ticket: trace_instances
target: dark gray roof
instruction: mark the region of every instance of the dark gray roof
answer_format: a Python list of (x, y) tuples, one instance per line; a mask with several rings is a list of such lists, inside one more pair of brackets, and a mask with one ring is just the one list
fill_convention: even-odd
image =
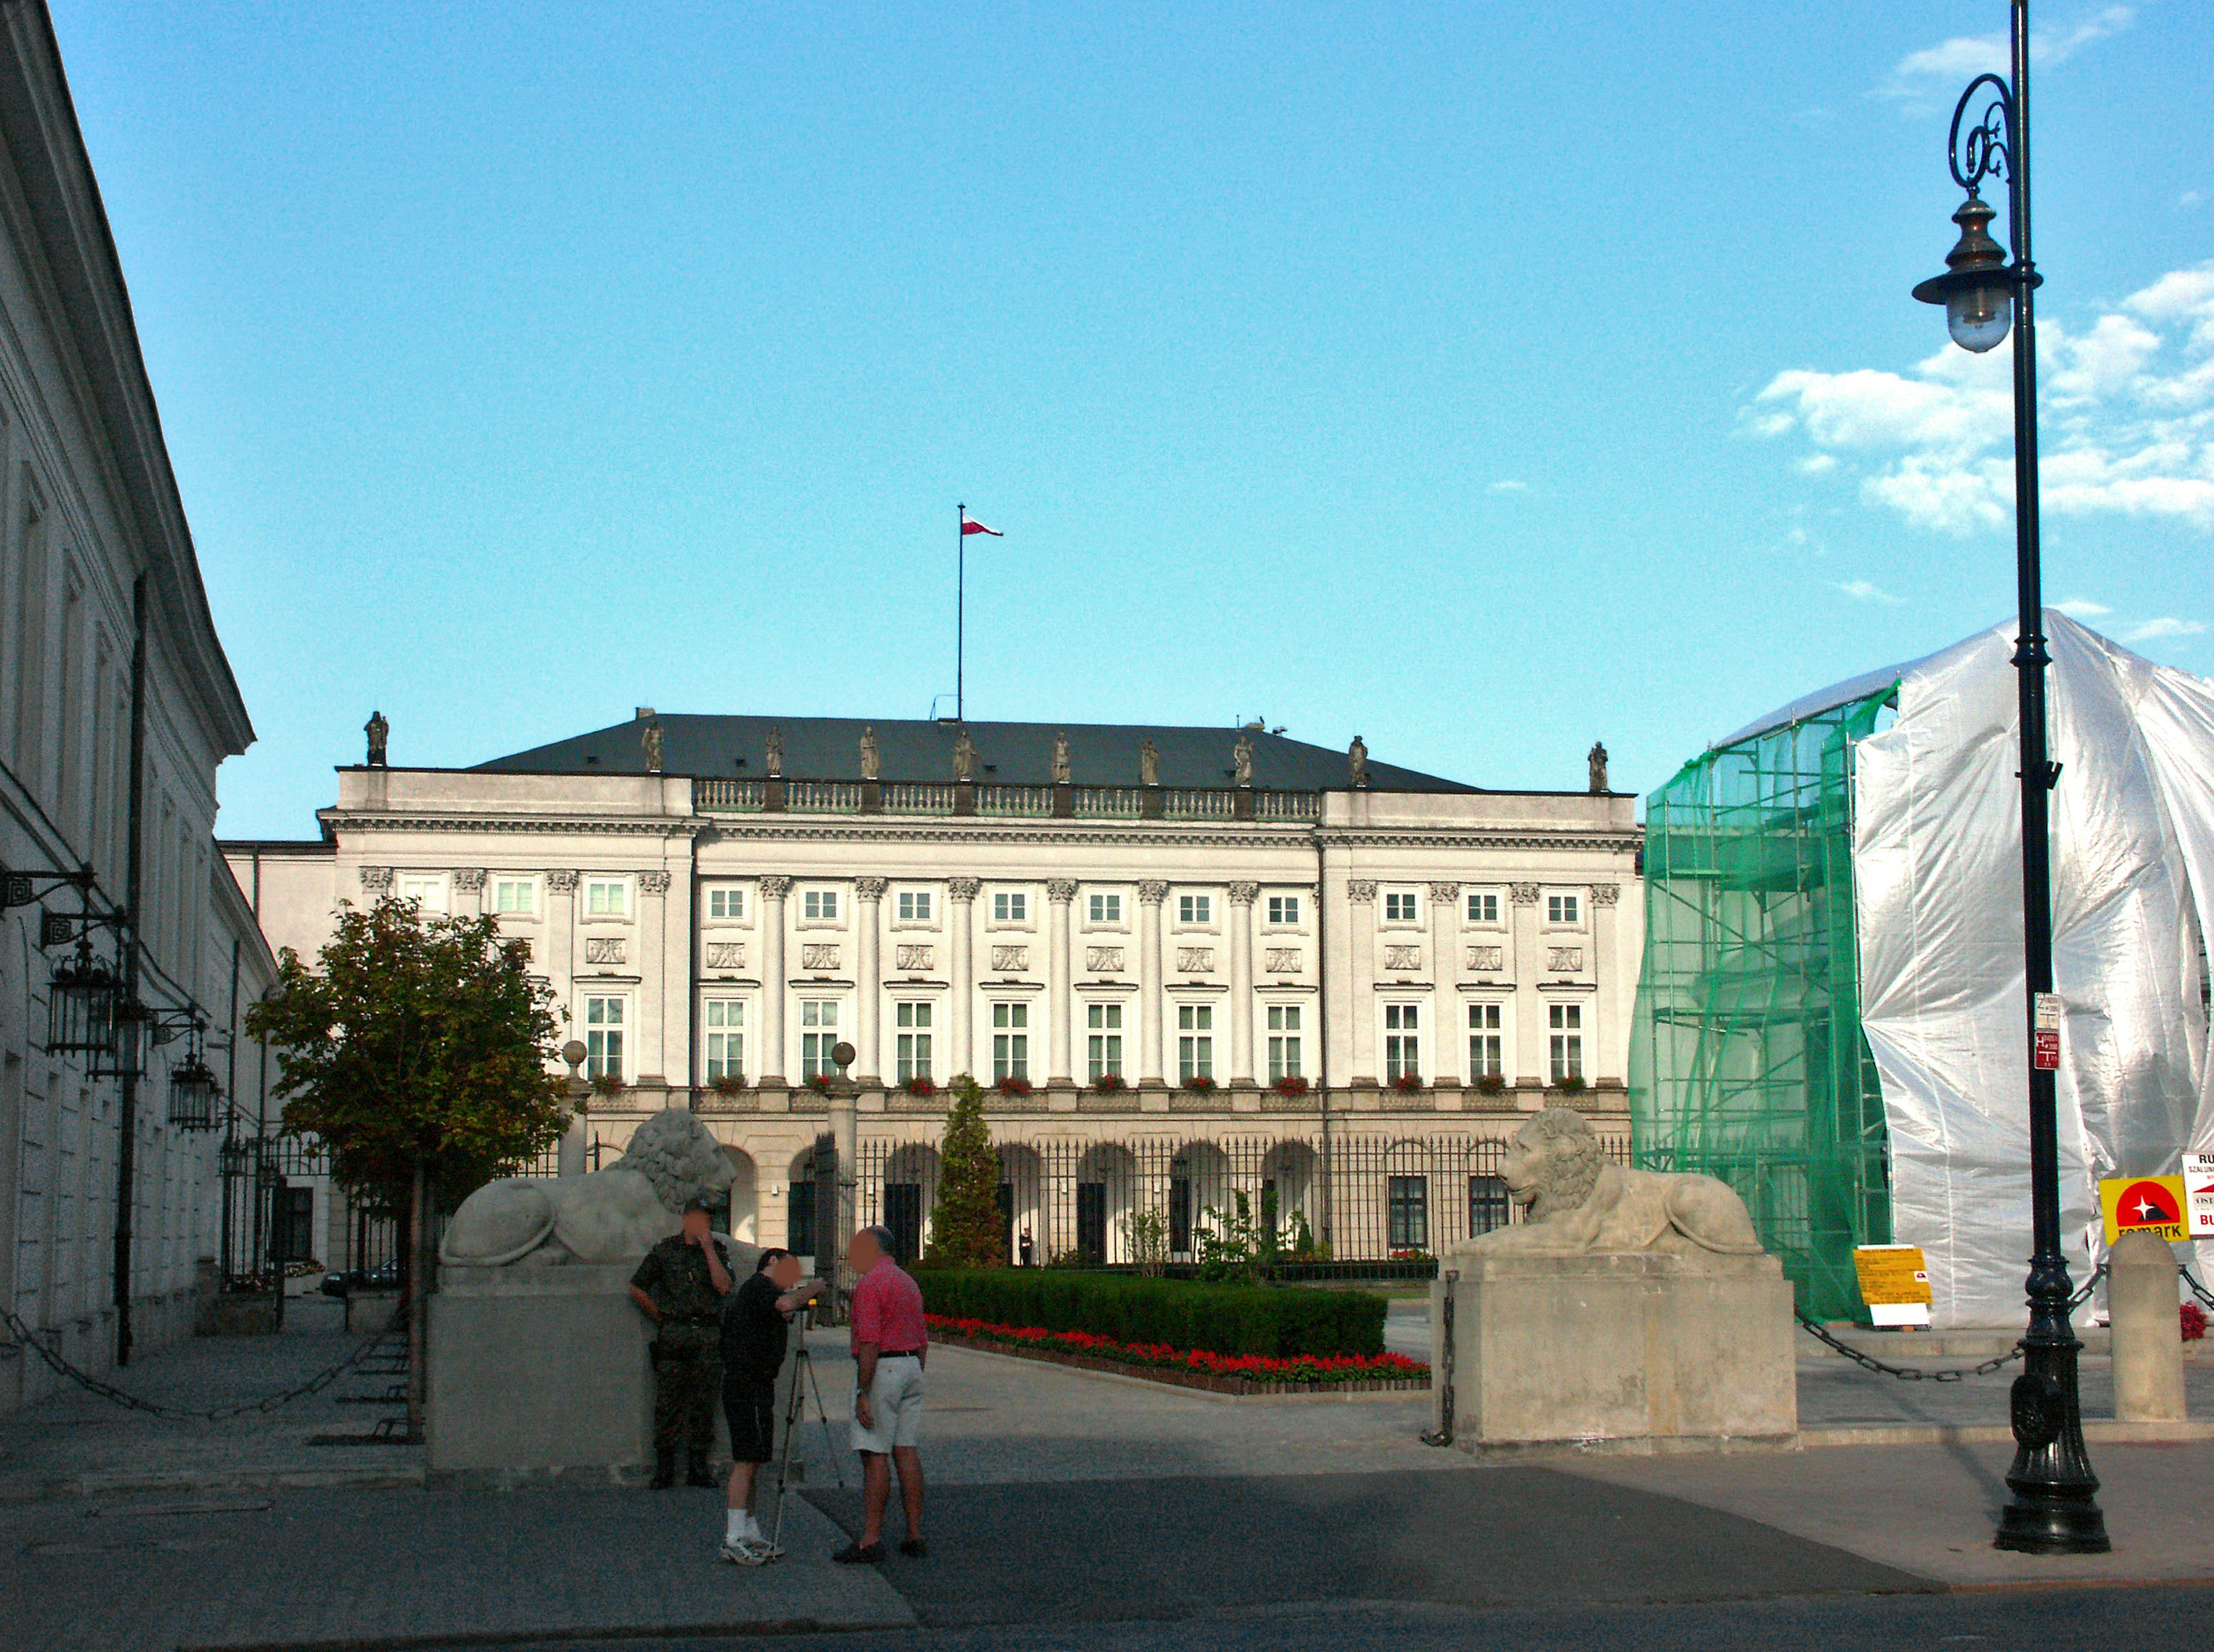
[[(983, 784), (1049, 784), (1055, 735), (1065, 731), (1070, 741), (1072, 778), (1079, 786), (1126, 786), (1138, 783), (1140, 744), (1149, 735), (1159, 752), (1159, 781), (1171, 787), (1218, 787), (1231, 785), (1238, 730), (1230, 727), (1150, 727), (1116, 725), (973, 722), (967, 725), (978, 750), (977, 780)], [(760, 778), (765, 774), (766, 741), (772, 726), (780, 730), (784, 744), (783, 774), (794, 780), (860, 779), (859, 741), (866, 719), (668, 713), (656, 717), (664, 732), (664, 772), (688, 777)], [(641, 719), (633, 720), (476, 765), (490, 772), (642, 774), (647, 772)], [(950, 721), (873, 720), (880, 756), (880, 779), (889, 782), (951, 782), (957, 726)], [(1254, 730), (1254, 784), (1259, 788), (1309, 791), (1347, 787), (1351, 779), (1347, 753)], [(1370, 760), (1370, 786), (1378, 790), (1466, 793), (1481, 788)]]

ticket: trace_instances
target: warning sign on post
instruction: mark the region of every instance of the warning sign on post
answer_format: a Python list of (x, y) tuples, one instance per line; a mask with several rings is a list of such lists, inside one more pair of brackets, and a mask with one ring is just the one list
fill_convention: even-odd
[(2040, 993), (2035, 995), (2033, 1034), (2032, 1065), (2034, 1069), (2057, 1071), (2059, 1066), (2062, 1005), (2058, 994), (2051, 993)]
[(1923, 1255), (1918, 1246), (1896, 1245), (1855, 1247), (1856, 1271), (1862, 1295), (1869, 1308), (1872, 1324), (1880, 1329), (1930, 1325), (1932, 1296)]
[(2180, 1176), (2103, 1178), (2099, 1184), (2107, 1244), (2112, 1246), (2125, 1233), (2145, 1231), (2170, 1242), (2186, 1239), (2186, 1178)]

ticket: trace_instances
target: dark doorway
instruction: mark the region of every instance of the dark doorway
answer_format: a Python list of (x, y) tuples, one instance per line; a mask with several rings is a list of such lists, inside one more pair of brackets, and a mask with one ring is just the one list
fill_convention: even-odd
[(1104, 1262), (1107, 1255), (1107, 1188), (1104, 1183), (1087, 1182), (1078, 1184), (1076, 1209), (1077, 1248), (1083, 1257), (1096, 1262)]
[(272, 1259), (280, 1264), (315, 1258), (314, 1230), (314, 1189), (285, 1186), (277, 1190), (271, 1247)]
[(1192, 1215), (1190, 1183), (1187, 1178), (1172, 1178), (1170, 1184), (1168, 1208), (1168, 1250), (1173, 1257), (1188, 1255), (1192, 1248)]
[(912, 1263), (921, 1250), (923, 1215), (922, 1188), (919, 1183), (887, 1184), (884, 1188), (885, 1225), (893, 1235), (894, 1261), (903, 1267)]
[(1012, 1266), (1018, 1261), (1014, 1233), (1014, 1189), (1012, 1182), (1003, 1181), (998, 1184), (996, 1200), (1002, 1230), (1003, 1249), (1006, 1259)]

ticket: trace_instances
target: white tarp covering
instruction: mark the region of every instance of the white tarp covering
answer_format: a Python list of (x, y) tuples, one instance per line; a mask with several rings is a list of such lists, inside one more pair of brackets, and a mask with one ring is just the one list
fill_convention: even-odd
[[(1937, 1325), (2008, 1325), (2020, 1320), (2031, 1239), (2027, 1126), (2028, 1048), (2024, 979), (2014, 634), (2011, 621), (1905, 669), (1895, 725), (1861, 743), (1855, 768), (1855, 863), (1862, 1024), (1881, 1074), (1892, 1156), (1893, 1237), (1926, 1251)], [(2202, 937), (2214, 931), (2214, 684), (2146, 661), (2051, 610), (2050, 756), (2064, 767), (2052, 799), (2054, 981), (2064, 1006), (2058, 1098), (2064, 1238), (2076, 1279), (2104, 1252), (2095, 1184), (2101, 1176), (2176, 1172), (2182, 1151), (2214, 1151), (2214, 1063), (2209, 1062)]]

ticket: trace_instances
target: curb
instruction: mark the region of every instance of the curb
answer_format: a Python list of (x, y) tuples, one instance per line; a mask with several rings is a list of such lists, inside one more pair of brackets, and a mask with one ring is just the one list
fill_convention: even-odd
[(406, 1467), (352, 1470), (224, 1470), (205, 1472), (148, 1476), (92, 1473), (51, 1480), (0, 1484), (0, 1506), (143, 1495), (285, 1490), (384, 1490), (419, 1488), (427, 1484), (427, 1472), (420, 1465)]
[[(1602, 1456), (1639, 1457), (1782, 1453), (1833, 1448), (1926, 1445), (2011, 1445), (2014, 1438), (2009, 1424), (1942, 1425), (1900, 1424), (1805, 1428), (1792, 1435), (1765, 1436), (1639, 1436), (1583, 1440), (1453, 1443), (1453, 1447), (1479, 1461)], [(2125, 1423), (2112, 1419), (2084, 1419), (2082, 1427), (2087, 1445), (2182, 1444), (2214, 1441), (2214, 1420)]]

